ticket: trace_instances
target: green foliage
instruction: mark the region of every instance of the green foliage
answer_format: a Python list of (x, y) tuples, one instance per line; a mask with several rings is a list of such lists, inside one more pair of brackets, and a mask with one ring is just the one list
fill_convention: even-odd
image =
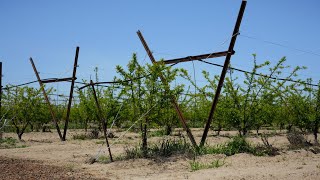
[(167, 157), (171, 156), (175, 154), (191, 154), (193, 153), (193, 149), (191, 145), (184, 140), (186, 139), (163, 139), (161, 143), (159, 145), (155, 144), (148, 149), (149, 153), (148, 155), (151, 157)]
[(232, 140), (224, 144), (222, 144), (215, 146), (205, 146), (198, 149), (197, 152), (198, 155), (211, 154), (224, 154), (228, 156), (229, 156), (240, 153), (245, 153), (252, 154), (257, 156), (268, 155), (268, 152), (264, 149), (259, 148), (261, 147), (251, 145), (250, 143), (246, 141), (245, 137), (241, 136), (236, 136), (232, 138)]
[(5, 143), (12, 146), (16, 145), (17, 141), (17, 140), (11, 137), (7, 137), (3, 139), (0, 139), (0, 144), (1, 144)]
[[(93, 96), (91, 87), (83, 89), (78, 91), (79, 101), (74, 102), (71, 110), (70, 125), (74, 128), (94, 129), (101, 130), (101, 119), (105, 120), (109, 127), (114, 120), (116, 128), (128, 128), (134, 123), (133, 130), (141, 134), (141, 145), (144, 151), (155, 147), (148, 146), (148, 137), (170, 135), (175, 127), (181, 127), (178, 116), (172, 104), (172, 99), (177, 101), (189, 126), (202, 128), (207, 120), (220, 76), (205, 71), (201, 73), (205, 80), (200, 87), (187, 70), (175, 68), (168, 66), (161, 62), (154, 64), (141, 65), (138, 60), (137, 54), (133, 54), (127, 66), (116, 66), (117, 75), (112, 79), (119, 82), (103, 87), (96, 85), (95, 87), (102, 112), (102, 119), (98, 118), (98, 111)], [(281, 58), (275, 65), (267, 61), (259, 63), (257, 56), (253, 53), (251, 73), (240, 74), (229, 68), (211, 125), (211, 129), (217, 132), (217, 136), (223, 130), (237, 130), (240, 135), (245, 135), (254, 129), (258, 135), (261, 128), (284, 129), (291, 131), (293, 127), (297, 127), (304, 133), (313, 132), (316, 144), (320, 120), (320, 90), (309, 85), (313, 79), (309, 79), (305, 82), (297, 78), (299, 72), (305, 69), (305, 67), (291, 67), (286, 65), (286, 57)], [(50, 113), (39, 89), (24, 87), (5, 91), (3, 95), (3, 102), (2, 112), (9, 111), (5, 115), (4, 119), (13, 119), (11, 124), (15, 129), (19, 139), (28, 128), (38, 130), (44, 125), (51, 121)], [(53, 107), (59, 123), (65, 117), (65, 103), (55, 103)], [(175, 83), (179, 77), (189, 81), (190, 86)], [(99, 70), (97, 66), (94, 70), (95, 81), (99, 81)], [(244, 141), (233, 140), (239, 144), (233, 145), (247, 147)], [(229, 144), (230, 154), (237, 153), (232, 144)], [(150, 131), (150, 129), (162, 129), (159, 131)], [(292, 78), (297, 81), (289, 82)], [(46, 91), (53, 92), (54, 88)]]
[(84, 140), (89, 139), (87, 135), (85, 134), (75, 134), (74, 136), (73, 134), (73, 139), (76, 140)]
[(165, 135), (166, 135), (165, 129), (160, 129), (158, 130), (157, 130), (149, 132), (149, 136), (152, 137), (161, 137)]
[(122, 160), (132, 159), (143, 158), (153, 158), (168, 157), (179, 154), (184, 154), (189, 156), (194, 154), (194, 151), (192, 146), (183, 139), (164, 139), (160, 142), (155, 144), (153, 144), (147, 149), (147, 153), (141, 146), (130, 147), (126, 147), (124, 155), (118, 157), (115, 159)]
[(233, 137), (232, 141), (228, 142), (226, 145), (221, 148), (221, 153), (222, 151), (225, 155), (229, 156), (240, 153), (250, 153), (254, 154), (256, 153), (254, 147), (247, 142), (244, 137), (238, 136), (234, 136), (236, 137)]
[(24, 148), (28, 146), (24, 145), (17, 145), (18, 141), (15, 139), (11, 137), (7, 137), (3, 139), (0, 139), (0, 149), (16, 148)]
[(124, 159), (133, 159), (142, 158), (144, 157), (142, 148), (140, 147), (142, 146), (138, 146), (134, 147), (131, 148), (127, 147), (125, 149), (125, 155), (121, 158)]
[(7, 113), (5, 114), (5, 118), (10, 119), (15, 129), (19, 139), (21, 140), (23, 134), (26, 130), (28, 125), (34, 126), (38, 129), (44, 124), (50, 121), (50, 116), (46, 107), (43, 101), (40, 90), (34, 88), (28, 87), (23, 87), (21, 88), (15, 88), (14, 91), (7, 91), (4, 97), (4, 100), (6, 104)]
[(189, 162), (192, 171), (196, 171), (198, 170), (205, 169), (218, 168), (224, 165), (225, 164), (225, 160), (224, 158), (221, 162), (221, 159), (216, 159), (218, 160), (215, 160), (208, 164), (209, 163), (202, 163), (197, 161), (193, 161)]

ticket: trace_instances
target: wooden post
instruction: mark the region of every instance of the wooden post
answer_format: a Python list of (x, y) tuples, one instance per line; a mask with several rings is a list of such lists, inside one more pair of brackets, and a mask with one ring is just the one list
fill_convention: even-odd
[(110, 147), (109, 144), (107, 134), (107, 123), (102, 113), (102, 111), (99, 103), (98, 100), (94, 86), (94, 84), (92, 80), (90, 80), (90, 84), (92, 88), (95, 101), (96, 105), (98, 109), (98, 117), (100, 120), (103, 126), (103, 130), (106, 142), (108, 149), (111, 162), (113, 162), (113, 160)]
[(70, 117), (70, 113), (72, 102), (73, 97), (74, 85), (76, 78), (76, 72), (77, 68), (78, 64), (77, 66), (78, 61), (79, 47), (77, 47), (76, 50), (75, 58), (74, 63), (72, 79), (71, 84), (69, 100), (68, 104), (66, 117), (64, 129), (63, 135), (63, 139), (65, 142), (66, 138), (66, 135), (68, 127), (69, 117)]
[(38, 72), (35, 66), (32, 58), (30, 58), (30, 61), (37, 78), (38, 81), (40, 85), (40, 87), (42, 91), (49, 108), (52, 118), (54, 124), (56, 128), (61, 141), (63, 141), (63, 137), (60, 130), (59, 126), (56, 120), (55, 114), (53, 110), (50, 102), (46, 92), (43, 84), (41, 80)]
[(208, 132), (212, 121), (213, 117), (218, 101), (221, 90), (222, 89), (225, 77), (226, 74), (229, 66), (232, 54), (237, 37), (239, 33), (239, 29), (241, 24), (242, 19), (245, 9), (247, 1), (245, 0), (242, 1), (242, 2), (238, 16), (234, 29), (232, 36), (232, 38), (228, 49), (228, 53), (226, 57), (224, 65), (221, 73), (220, 78), (218, 85), (212, 105), (206, 125), (204, 131), (201, 141), (200, 146), (203, 146), (205, 143)]
[[(178, 114), (180, 120), (185, 131), (186, 131), (189, 138), (194, 147), (198, 147), (193, 135), (188, 126), (186, 122), (182, 112), (177, 102), (176, 98), (172, 95), (171, 96), (171, 102), (173, 105), (177, 114)], [(149, 57), (153, 64), (157, 63), (150, 50), (140, 31), (137, 31), (137, 33)], [(168, 92), (170, 91), (170, 87), (161, 71), (159, 76), (166, 89), (164, 89)]]

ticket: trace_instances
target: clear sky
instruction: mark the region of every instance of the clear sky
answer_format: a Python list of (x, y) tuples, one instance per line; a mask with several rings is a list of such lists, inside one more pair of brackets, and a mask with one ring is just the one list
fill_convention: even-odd
[[(29, 57), (33, 57), (42, 78), (59, 77), (69, 77), (72, 73), (72, 68), (76, 46), (80, 46), (78, 79), (89, 79), (95, 66), (99, 67), (101, 81), (110, 81), (115, 74), (115, 65), (126, 65), (134, 52), (138, 53), (139, 62), (143, 63), (150, 62), (148, 58), (144, 60), (146, 54), (135, 32), (140, 29), (157, 59), (163, 58), (167, 59), (227, 50), (229, 41), (221, 45), (226, 40), (230, 39), (241, 2), (241, 0), (163, 0), (159, 1), (151, 0), (56, 0), (52, 1), (34, 0), (25, 1), (21, 0), (0, 0), (0, 59), (3, 63), (3, 84), (16, 84), (31, 81), (36, 79), (29, 61)], [(282, 56), (287, 56), (287, 64), (293, 66), (307, 66), (308, 70), (301, 72), (300, 78), (305, 79), (310, 76), (316, 81), (320, 80), (319, 75), (320, 61), (320, 25), (319, 21), (320, 13), (320, 0), (299, 1), (289, 0), (249, 0), (240, 30), (241, 34), (238, 38), (235, 48), (236, 53), (232, 58), (232, 63), (234, 67), (251, 70), (252, 58), (251, 54), (256, 53), (260, 63), (269, 60), (275, 64)], [(201, 83), (201, 70), (203, 69), (220, 75), (221, 69), (209, 66), (195, 61), (196, 77)], [(180, 64), (176, 67), (184, 67), (192, 71), (192, 62)], [(210, 62), (223, 63), (224, 58), (209, 59)], [(278, 46), (265, 41), (281, 44), (287, 47)]]

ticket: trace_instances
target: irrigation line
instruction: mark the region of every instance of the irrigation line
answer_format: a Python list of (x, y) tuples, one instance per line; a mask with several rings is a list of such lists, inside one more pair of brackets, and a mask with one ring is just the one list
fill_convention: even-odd
[(240, 35), (241, 36), (249, 39), (253, 39), (259, 41), (269, 44), (270, 44), (282, 47), (293, 50), (302, 52), (303, 53), (311, 54), (316, 56), (320, 56), (320, 54), (318, 54), (314, 52), (300, 49), (284, 45), (280, 43), (270, 41), (261, 39), (247, 35), (242, 35), (244, 34)]
[[(230, 67), (228, 68), (230, 69), (241, 72), (246, 73), (253, 74), (259, 76), (266, 77), (270, 79), (273, 79), (279, 81), (285, 81), (297, 83), (307, 85), (318, 87), (320, 86), (318, 84), (314, 84), (301, 81), (297, 80), (283, 78), (271, 77), (267, 75), (263, 74), (256, 73), (247, 71), (241, 69)], [(223, 65), (218, 64), (209, 62), (204, 60), (197, 60), (204, 63), (209, 64), (214, 66), (223, 67)]]

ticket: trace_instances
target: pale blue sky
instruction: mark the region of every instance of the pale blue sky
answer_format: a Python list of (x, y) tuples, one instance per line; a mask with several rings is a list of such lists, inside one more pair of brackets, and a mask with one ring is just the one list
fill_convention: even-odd
[[(230, 38), (239, 9), (242, 0), (174, 0), (164, 0), (160, 1), (150, 0), (86, 0), (57, 0), (53, 1), (33, 0), (27, 1), (19, 0), (0, 0), (0, 59), (3, 63), (3, 84), (18, 84), (36, 79), (28, 59), (31, 55), (34, 60), (42, 78), (71, 76), (74, 56), (76, 46), (80, 46), (78, 78), (89, 79), (94, 67), (98, 66), (100, 70), (100, 81), (110, 81), (115, 74), (115, 65), (126, 65), (134, 52), (138, 53), (139, 61), (143, 63), (150, 62), (148, 58), (144, 60), (146, 54), (135, 32), (140, 29), (153, 52), (156, 58), (174, 58), (226, 50), (229, 43), (220, 44)], [(310, 77), (317, 81), (319, 80), (320, 40), (320, 25), (319, 21), (320, 13), (320, 2), (316, 0), (299, 1), (287, 0), (271, 0), (265, 1), (249, 0), (240, 30), (242, 36), (239, 36), (235, 47), (236, 54), (232, 58), (232, 63), (235, 67), (247, 70), (251, 70), (252, 53), (257, 53), (258, 62), (269, 60), (274, 64), (283, 56), (287, 56), (287, 64), (293, 66), (302, 65), (307, 66), (308, 70), (300, 73), (302, 79)], [(201, 82), (201, 70), (204, 69), (213, 73), (220, 74), (221, 69), (208, 66), (195, 61), (197, 79)], [(180, 64), (176, 67), (184, 67), (192, 71), (192, 62)], [(292, 49), (266, 43), (261, 40), (269, 41), (282, 44)], [(224, 58), (208, 60), (211, 62), (223, 63)], [(304, 53), (293, 48), (306, 51), (312, 51), (313, 53)], [(250, 39), (243, 36), (255, 37), (260, 40)], [(68, 84), (61, 83), (61, 87)]]

